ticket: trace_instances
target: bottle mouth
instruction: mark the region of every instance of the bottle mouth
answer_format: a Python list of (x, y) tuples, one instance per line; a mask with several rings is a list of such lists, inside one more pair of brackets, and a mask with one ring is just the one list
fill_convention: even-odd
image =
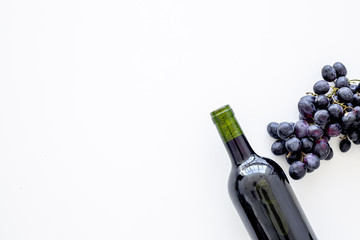
[(222, 122), (226, 119), (234, 116), (234, 113), (231, 108), (230, 105), (226, 105), (224, 106), (219, 108), (211, 112), (211, 114), (210, 114), (214, 123), (217, 124)]

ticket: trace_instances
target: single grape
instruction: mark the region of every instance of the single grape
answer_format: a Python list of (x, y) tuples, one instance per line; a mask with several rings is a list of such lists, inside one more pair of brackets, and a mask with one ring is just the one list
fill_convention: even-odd
[(359, 106), (360, 104), (360, 94), (358, 93), (354, 93), (353, 96), (352, 104), (355, 106)]
[(319, 126), (324, 127), (325, 127), (325, 125), (329, 122), (330, 118), (329, 112), (326, 110), (320, 110), (316, 111), (316, 112), (314, 116), (314, 120), (316, 124), (317, 123)]
[(348, 136), (349, 140), (353, 141), (354, 142), (358, 140), (359, 140), (359, 134), (357, 130), (356, 129), (352, 129), (350, 130), (349, 131)]
[(340, 62), (337, 62), (333, 64), (333, 68), (334, 68), (336, 72), (336, 76), (339, 77), (348, 75), (347, 74), (347, 70), (345, 66)]
[(282, 155), (286, 153), (285, 140), (277, 140), (272, 144), (271, 149), (271, 150), (273, 154), (278, 156)]
[(309, 95), (311, 94), (308, 94), (300, 98), (300, 100), (307, 100), (313, 103), (315, 102), (315, 96)]
[(305, 117), (307, 119), (312, 119), (313, 117), (314, 112), (315, 114), (316, 109), (313, 103), (305, 99), (301, 99), (298, 103), (298, 109), (301, 115)]
[(347, 102), (351, 102), (353, 99), (353, 94), (351, 90), (349, 90), (351, 89), (347, 87), (343, 87), (339, 89), (337, 93), (338, 93), (339, 99), (340, 101)]
[(340, 141), (340, 151), (343, 152), (347, 152), (351, 147), (351, 143), (348, 139), (344, 139)]
[(349, 85), (349, 87), (354, 94), (357, 92), (358, 85), (354, 84), (350, 84), (352, 85)]
[(315, 139), (315, 140), (320, 138), (321, 136), (322, 138), (323, 132), (323, 131), (319, 125), (315, 124), (311, 125), (310, 125), (307, 130), (307, 135), (313, 139)]
[(328, 155), (330, 150), (330, 147), (328, 143), (325, 139), (318, 139), (315, 143), (314, 145), (313, 152), (315, 154), (321, 159), (325, 159)]
[(285, 139), (290, 136), (294, 132), (294, 128), (292, 124), (288, 122), (282, 122), (278, 125), (277, 134), (281, 139)]
[(322, 74), (323, 79), (329, 82), (333, 81), (335, 80), (337, 75), (336, 72), (335, 68), (329, 65), (327, 65), (323, 67), (321, 72)]
[(294, 128), (294, 132), (295, 134), (298, 138), (302, 138), (307, 136), (307, 129), (309, 125), (305, 120), (300, 120), (296, 122)]
[(332, 123), (328, 125), (327, 124), (325, 131), (326, 134), (331, 137), (335, 137), (340, 135), (342, 130), (341, 124), (339, 123)]
[(328, 155), (325, 159), (326, 160), (331, 160), (333, 156), (333, 150), (330, 146), (330, 151)]
[(301, 147), (301, 142), (298, 138), (294, 137), (292, 138), (288, 138), (290, 139), (286, 140), (285, 145), (286, 149), (290, 152), (293, 152), (300, 151)]
[(335, 87), (338, 88), (344, 87), (348, 87), (350, 86), (350, 82), (349, 82), (348, 78), (347, 78), (343, 76), (341, 77), (339, 77), (335, 82)]
[(302, 156), (302, 153), (299, 151), (295, 152), (288, 152), (286, 155), (286, 161), (290, 164), (291, 164), (296, 161), (300, 161)]
[(360, 120), (360, 106), (355, 106), (353, 110), (354, 113), (356, 117), (356, 120)]
[(348, 128), (355, 122), (356, 118), (356, 116), (354, 112), (352, 111), (350, 112), (348, 112), (343, 115), (342, 120), (343, 126), (344, 128)]
[(324, 94), (328, 92), (330, 88), (329, 83), (324, 80), (320, 80), (318, 81), (314, 84), (313, 89), (316, 94)]
[(292, 163), (289, 168), (289, 175), (295, 180), (301, 179), (301, 178), (305, 176), (306, 172), (306, 167), (304, 163), (300, 161), (296, 161)]
[(301, 141), (301, 151), (305, 153), (307, 153), (311, 152), (311, 151), (313, 147), (313, 142), (310, 138), (306, 137), (304, 138), (302, 138)]
[(267, 126), (267, 131), (268, 133), (272, 138), (279, 139), (279, 135), (278, 137), (277, 132), (278, 126), (279, 124), (275, 122), (270, 122)]
[(311, 170), (315, 170), (315, 169), (319, 168), (320, 164), (320, 160), (318, 156), (316, 154), (312, 153), (307, 153), (309, 154), (306, 154), (303, 160), (303, 161), (307, 168)]
[(336, 119), (338, 119), (342, 117), (344, 112), (343, 107), (338, 104), (332, 104), (328, 107), (328, 111), (329, 113), (331, 118)]
[(315, 100), (315, 104), (316, 108), (320, 109), (324, 109), (328, 107), (329, 103), (329, 98), (322, 94), (321, 94), (317, 96)]

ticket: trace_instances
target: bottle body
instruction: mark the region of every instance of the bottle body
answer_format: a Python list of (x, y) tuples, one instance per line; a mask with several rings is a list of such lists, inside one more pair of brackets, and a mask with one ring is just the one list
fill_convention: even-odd
[(236, 120), (229, 105), (212, 112), (214, 122), (217, 126), (226, 148), (232, 161), (232, 166), (228, 182), (228, 188), (231, 199), (247, 230), (252, 239), (267, 240), (310, 240), (317, 239), (300, 206), (285, 174), (279, 165), (270, 159), (259, 157), (252, 149)]
[(278, 164), (269, 159), (262, 158), (254, 154), (246, 161), (238, 167), (232, 167), (228, 183), (228, 188), (230, 197), (248, 232), (252, 239), (271, 240), (305, 240), (316, 239), (315, 235), (302, 210), (299, 204), (286, 176)]

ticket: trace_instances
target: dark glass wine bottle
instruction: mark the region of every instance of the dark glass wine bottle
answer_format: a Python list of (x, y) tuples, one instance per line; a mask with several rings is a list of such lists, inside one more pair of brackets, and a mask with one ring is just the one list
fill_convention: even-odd
[(232, 161), (232, 167), (228, 184), (228, 188), (231, 199), (247, 230), (252, 239), (269, 240), (304, 240), (317, 239), (300, 206), (285, 174), (279, 165), (272, 160), (258, 156), (251, 147), (243, 133), (238, 123), (230, 106), (227, 105), (212, 112), (211, 115)]

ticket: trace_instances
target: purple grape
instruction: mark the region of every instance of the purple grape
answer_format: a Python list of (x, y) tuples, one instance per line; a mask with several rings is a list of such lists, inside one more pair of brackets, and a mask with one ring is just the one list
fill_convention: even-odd
[(352, 104), (355, 106), (359, 106), (360, 104), (360, 94), (358, 93), (354, 93), (353, 96)]
[(347, 78), (343, 76), (341, 77), (339, 77), (335, 82), (335, 87), (338, 88), (344, 87), (348, 87), (350, 86), (350, 82), (349, 82), (348, 78)]
[(301, 115), (305, 117), (307, 119), (312, 119), (313, 117), (314, 112), (315, 114), (316, 109), (313, 103), (308, 100), (304, 99), (301, 99), (298, 103), (298, 109)]
[(345, 114), (342, 118), (342, 123), (344, 124), (343, 126), (344, 128), (348, 128), (355, 122), (356, 118), (356, 116), (354, 112), (352, 111), (350, 112), (345, 113)]
[(273, 154), (278, 156), (282, 155), (286, 153), (285, 140), (278, 140), (274, 142), (271, 147), (271, 150)]
[(355, 106), (353, 110), (354, 113), (356, 117), (356, 120), (360, 120), (360, 106)]
[(325, 125), (329, 122), (330, 118), (329, 112), (326, 110), (320, 110), (316, 111), (316, 112), (314, 116), (314, 120), (316, 124), (317, 123), (319, 126), (324, 127), (325, 127)]
[(309, 94), (304, 96), (299, 100), (305, 100), (309, 101), (313, 103), (315, 102), (315, 97)]
[(289, 168), (289, 174), (294, 180), (298, 180), (305, 176), (306, 172), (306, 167), (304, 163), (300, 161), (296, 161), (292, 163)]
[(301, 148), (302, 152), (307, 153), (311, 152), (311, 151), (313, 147), (313, 142), (310, 138), (304, 137), (306, 138), (302, 138), (301, 141)]
[(351, 147), (351, 143), (348, 139), (344, 139), (340, 141), (340, 151), (343, 152), (347, 152)]
[(313, 150), (313, 153), (317, 155), (320, 159), (324, 159), (328, 156), (330, 149), (330, 147), (328, 143), (325, 139), (318, 139), (315, 143)]
[(303, 160), (303, 161), (307, 168), (311, 170), (315, 170), (315, 169), (319, 168), (320, 164), (320, 160), (318, 156), (312, 153), (307, 153), (309, 154), (306, 154)]
[(290, 136), (294, 132), (294, 128), (292, 124), (288, 122), (282, 122), (278, 125), (277, 134), (281, 139), (285, 139)]
[(294, 133), (294, 127), (291, 123), (287, 122), (284, 122), (280, 123), (277, 130), (277, 134), (281, 139), (285, 139), (289, 137), (290, 135)]
[(342, 117), (344, 113), (343, 107), (338, 104), (332, 104), (328, 107), (328, 111), (329, 113), (331, 118), (336, 119), (338, 119)]
[(349, 89), (351, 88), (345, 87), (341, 87), (338, 91), (339, 100), (345, 102), (351, 102), (353, 99), (353, 94), (351, 90)]
[(350, 140), (354, 142), (357, 142), (355, 141), (359, 140), (359, 134), (357, 130), (355, 129), (351, 129), (348, 134), (349, 141)]
[(272, 138), (279, 139), (279, 135), (278, 137), (277, 132), (278, 126), (279, 124), (275, 122), (270, 122), (267, 126), (267, 131), (268, 133)]
[(328, 82), (324, 80), (320, 80), (318, 81), (314, 84), (313, 89), (316, 94), (324, 94), (328, 92), (330, 88), (330, 87)]
[(352, 85), (349, 85), (349, 87), (354, 94), (357, 92), (358, 85), (354, 84), (350, 84)]
[(290, 164), (291, 164), (296, 161), (300, 161), (302, 156), (302, 153), (299, 151), (295, 152), (290, 152), (286, 154), (286, 161)]
[(329, 65), (325, 65), (322, 69), (321, 71), (323, 79), (329, 82), (334, 81), (336, 78), (337, 74), (335, 68)]
[(340, 62), (337, 62), (333, 64), (333, 68), (334, 68), (336, 72), (336, 76), (339, 77), (348, 75), (347, 74), (347, 70), (345, 66)]
[(315, 104), (316, 108), (321, 109), (326, 109), (328, 107), (329, 103), (329, 99), (325, 95), (321, 94), (317, 96), (315, 100)]
[(330, 146), (330, 150), (328, 156), (324, 159), (327, 160), (331, 160), (333, 156), (333, 150)]
[(292, 137), (294, 138), (288, 138), (290, 139), (286, 140), (285, 145), (286, 149), (290, 152), (293, 152), (300, 151), (301, 147), (301, 142), (298, 138)]
[(313, 124), (315, 125), (310, 125), (307, 130), (307, 135), (313, 139), (318, 139), (323, 136), (323, 131), (319, 125)]
[(327, 126), (325, 130), (326, 134), (331, 137), (335, 137), (340, 135), (342, 130), (341, 124), (337, 123), (332, 123), (328, 125)]
[(309, 125), (305, 120), (300, 120), (296, 122), (294, 128), (294, 132), (295, 134), (298, 138), (302, 138), (307, 136), (307, 129)]

